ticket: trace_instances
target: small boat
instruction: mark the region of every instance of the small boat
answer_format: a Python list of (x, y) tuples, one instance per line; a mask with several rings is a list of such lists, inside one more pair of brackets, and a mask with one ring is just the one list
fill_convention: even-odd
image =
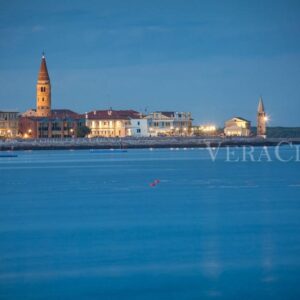
[(0, 158), (9, 158), (18, 157), (18, 155), (16, 154), (8, 154), (4, 153), (6, 154), (0, 153)]

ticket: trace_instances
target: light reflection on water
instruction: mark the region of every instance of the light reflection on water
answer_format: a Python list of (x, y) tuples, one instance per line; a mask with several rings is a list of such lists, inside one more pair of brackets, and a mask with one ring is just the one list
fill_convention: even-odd
[[(300, 252), (300, 193), (299, 162), (228, 163), (224, 161), (225, 154), (223, 148), (216, 162), (211, 161), (207, 152), (197, 150), (129, 150), (127, 154), (91, 153), (87, 151), (42, 151), (20, 152), (18, 158), (0, 159), (1, 180), (0, 221), (0, 299), (208, 299), (212, 298), (231, 299), (299, 299)], [(148, 184), (159, 178), (160, 183), (152, 187)]]

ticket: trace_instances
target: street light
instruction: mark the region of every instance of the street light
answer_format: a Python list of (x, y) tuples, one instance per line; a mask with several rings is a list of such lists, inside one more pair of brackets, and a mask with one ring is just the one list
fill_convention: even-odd
[(71, 137), (74, 137), (73, 132), (74, 134), (74, 129), (72, 127), (70, 130)]

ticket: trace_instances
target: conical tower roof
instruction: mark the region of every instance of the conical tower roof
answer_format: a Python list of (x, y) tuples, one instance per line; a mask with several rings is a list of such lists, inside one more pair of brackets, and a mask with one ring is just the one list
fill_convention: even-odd
[(258, 107), (258, 112), (264, 112), (264, 106), (262, 97), (260, 97)]
[(50, 79), (47, 68), (45, 56), (43, 54), (42, 59), (39, 73), (38, 78), (39, 81), (50, 81)]

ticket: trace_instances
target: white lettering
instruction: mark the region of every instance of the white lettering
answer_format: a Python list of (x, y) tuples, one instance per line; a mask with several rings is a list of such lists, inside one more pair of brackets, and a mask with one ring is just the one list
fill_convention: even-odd
[(267, 158), (265, 159), (269, 162), (273, 161), (272, 160), (268, 151), (268, 149), (265, 145), (262, 149), (261, 153), (260, 151), (260, 157), (259, 155), (258, 161), (261, 162), (262, 160), (262, 158)]
[(213, 148), (211, 147), (209, 142), (207, 143), (206, 143), (208, 151), (213, 162), (216, 160), (221, 144), (221, 143), (220, 141), (217, 148)]
[(254, 151), (254, 147), (253, 146), (247, 147), (248, 146), (243, 146), (243, 157), (242, 161), (245, 162), (247, 161), (247, 157), (251, 158), (250, 159), (250, 161), (254, 162), (255, 160), (253, 155)]
[[(231, 160), (231, 156), (233, 156), (234, 158), (235, 152), (234, 150), (230, 150), (233, 148), (228, 146), (226, 148), (226, 161), (229, 162), (237, 162), (239, 161), (239, 157), (238, 156), (235, 160)], [(234, 148), (236, 148), (235, 146)]]
[(288, 162), (292, 160), (293, 158), (294, 157), (290, 157), (289, 159), (283, 159), (280, 154), (280, 149), (283, 144), (287, 144), (288, 145), (292, 148), (292, 143), (283, 141), (279, 143), (275, 148), (275, 155), (278, 160), (282, 162)]

